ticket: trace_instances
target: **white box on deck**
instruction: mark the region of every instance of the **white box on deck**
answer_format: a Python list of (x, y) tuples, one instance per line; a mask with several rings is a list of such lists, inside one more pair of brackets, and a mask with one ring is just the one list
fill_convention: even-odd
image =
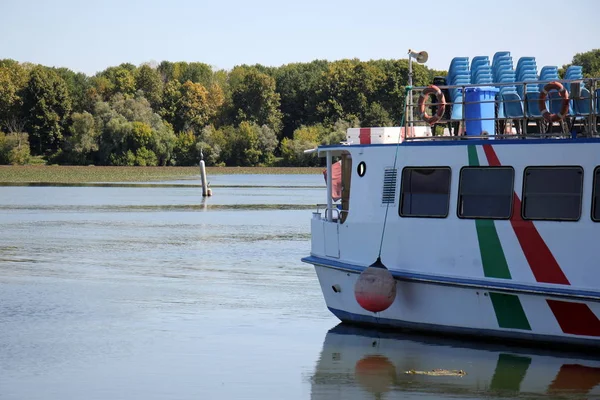
[(347, 141), (356, 144), (384, 144), (399, 143), (399, 137), (404, 130), (404, 128), (398, 127), (373, 127), (369, 128), (348, 128), (346, 137)]

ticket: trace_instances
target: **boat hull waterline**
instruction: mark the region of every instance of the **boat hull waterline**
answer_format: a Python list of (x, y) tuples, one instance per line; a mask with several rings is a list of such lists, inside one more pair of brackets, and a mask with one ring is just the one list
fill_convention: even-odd
[(320, 264), (313, 258), (304, 258), (305, 262), (313, 262), (328, 309), (343, 322), (376, 326), (449, 334), (508, 339), (519, 341), (553, 342), (579, 346), (589, 346), (600, 349), (595, 315), (600, 312), (600, 301), (581, 298), (575, 300), (568, 295), (537, 292), (516, 291), (512, 288), (503, 289), (451, 284), (432, 280), (428, 281), (418, 280), (409, 276), (405, 279), (396, 278), (397, 295), (390, 308), (377, 313), (366, 311), (355, 301), (354, 286), (360, 275), (360, 270)]

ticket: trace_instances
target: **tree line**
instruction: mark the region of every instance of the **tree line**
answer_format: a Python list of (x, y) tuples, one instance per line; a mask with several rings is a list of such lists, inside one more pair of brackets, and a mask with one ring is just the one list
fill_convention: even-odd
[[(273, 67), (240, 65), (229, 71), (215, 70), (205, 63), (169, 62), (136, 66), (128, 63), (111, 67), (91, 77), (65, 68), (47, 67), (5, 59), (0, 61), (0, 164), (24, 164), (34, 161), (55, 164), (90, 165), (136, 165), (140, 166), (193, 165), (198, 163), (200, 148), (208, 165), (247, 166), (270, 165), (309, 166), (318, 164), (319, 160), (302, 152), (306, 149), (343, 140), (348, 127), (397, 125), (401, 122), (403, 97), (408, 75), (408, 61), (404, 59), (361, 61), (355, 59), (330, 62), (324, 60)], [(574, 56), (573, 64), (583, 65), (587, 75), (599, 72), (600, 49)], [(434, 76), (446, 74), (413, 63), (413, 84), (421, 86), (429, 84)]]

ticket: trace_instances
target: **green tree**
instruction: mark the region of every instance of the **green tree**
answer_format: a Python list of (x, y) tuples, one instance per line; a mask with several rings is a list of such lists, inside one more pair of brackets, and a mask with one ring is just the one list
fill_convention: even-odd
[(135, 78), (135, 85), (136, 89), (142, 91), (143, 95), (150, 103), (154, 111), (159, 111), (162, 100), (163, 84), (159, 72), (147, 65), (143, 65), (136, 71)]
[(246, 121), (242, 121), (237, 128), (228, 126), (224, 128), (225, 132), (225, 136), (227, 140), (223, 154), (224, 161), (227, 165), (236, 166), (253, 166), (258, 164), (262, 155), (259, 146), (258, 132), (260, 129), (257, 125)]
[(29, 76), (29, 72), (14, 60), (0, 60), (0, 130), (4, 130), (17, 133), (22, 132), (25, 125), (25, 116), (23, 112), (23, 98), (24, 92)]
[(175, 126), (181, 99), (181, 84), (176, 80), (171, 80), (166, 84), (164, 88), (162, 104), (160, 114), (164, 119), (172, 125)]
[[(121, 64), (120, 66), (114, 67), (110, 67), (96, 75), (96, 86), (101, 87), (100, 93), (103, 95), (104, 100), (106, 100), (111, 96), (120, 93), (126, 96), (133, 96), (136, 90), (134, 73), (135, 75), (135, 67), (130, 64)], [(99, 78), (104, 78), (109, 82), (107, 82)]]
[(146, 147), (142, 147), (137, 149), (135, 153), (135, 165), (142, 166), (158, 166), (158, 159), (156, 155), (153, 151), (146, 148)]
[(80, 113), (86, 111), (93, 111), (93, 103), (88, 95), (88, 91), (92, 86), (90, 79), (83, 73), (77, 73), (67, 68), (59, 68), (54, 70), (65, 81), (72, 103), (72, 111)]
[(228, 146), (228, 137), (234, 137), (234, 128), (230, 126), (223, 129), (215, 129), (213, 125), (208, 125), (202, 130), (197, 147), (198, 154), (201, 149), (202, 151), (207, 165), (223, 165), (227, 156)]
[(277, 136), (274, 130), (266, 125), (259, 127), (255, 124), (255, 128), (257, 132), (258, 142), (257, 146), (259, 151), (260, 151), (259, 162), (265, 165), (270, 165), (275, 158), (275, 150), (278, 144)]
[(206, 87), (213, 83), (213, 72), (211, 67), (207, 64), (196, 62), (189, 63), (185, 62), (176, 62), (162, 61), (157, 68), (158, 73), (161, 75), (163, 82), (168, 82), (172, 80), (177, 80), (179, 83), (183, 84), (188, 81), (195, 83), (199, 83)]
[(182, 131), (192, 129), (198, 133), (208, 122), (212, 115), (212, 111), (208, 101), (209, 94), (205, 87), (201, 84), (188, 81), (180, 87), (180, 101), (179, 101), (174, 125), (177, 130)]
[(177, 139), (175, 143), (173, 155), (175, 165), (185, 166), (190, 165), (194, 165), (198, 159), (198, 154), (196, 145), (197, 143), (196, 137), (192, 131), (185, 131), (187, 132), (182, 132), (177, 135)]
[(31, 150), (33, 154), (55, 153), (59, 148), (63, 138), (63, 134), (71, 109), (71, 100), (64, 80), (54, 71), (40, 67), (36, 67), (31, 72), (29, 81), (24, 94), (24, 111), (27, 116), (26, 130), (30, 133)]
[[(405, 92), (405, 88), (408, 83), (408, 73), (409, 67), (407, 58), (399, 60), (378, 60), (369, 62), (373, 67), (379, 69), (382, 73), (384, 77), (370, 100), (379, 104), (383, 109), (370, 105), (370, 109), (365, 117), (365, 122), (364, 120), (362, 126), (375, 126), (385, 121), (386, 117), (384, 110), (391, 120), (390, 124), (400, 124), (403, 112), (402, 104), (404, 103)], [(438, 75), (433, 71), (429, 70), (424, 65), (413, 63), (413, 86), (427, 86), (432, 82), (433, 76)]]
[(72, 118), (72, 124), (70, 128), (71, 134), (67, 141), (66, 151), (68, 159), (72, 162), (78, 164), (88, 164), (93, 162), (93, 153), (99, 150), (99, 139), (100, 133), (96, 126), (96, 122), (92, 114), (86, 112), (81, 113), (73, 113)]
[(372, 65), (355, 60), (343, 60), (330, 64), (327, 71), (323, 74), (321, 87), (317, 93), (320, 100), (317, 108), (325, 123), (332, 123), (339, 119), (344, 119), (356, 117), (363, 121), (370, 108), (370, 103), (374, 101), (376, 92), (383, 82), (385, 77), (382, 71)]
[(317, 147), (323, 137), (325, 136), (326, 132), (325, 128), (321, 125), (316, 125), (314, 126), (303, 126), (294, 131), (293, 139), (285, 138), (282, 140), (281, 147), (281, 153), (284, 165), (293, 166), (316, 166), (320, 164), (320, 159), (313, 154), (305, 154), (304, 151), (305, 150)]
[(321, 82), (321, 76), (327, 71), (328, 65), (328, 61), (317, 60), (310, 63), (297, 63), (285, 65), (277, 69), (275, 76), (277, 92), (281, 95), (281, 105), (283, 129), (282, 136), (292, 138), (294, 130), (303, 125), (308, 125), (320, 122), (316, 111), (317, 101), (315, 94), (317, 91)]
[(563, 66), (561, 70), (561, 76), (563, 76), (567, 68), (571, 65), (575, 65), (582, 66), (583, 74), (585, 78), (595, 78), (600, 77), (600, 49), (594, 49), (587, 52), (577, 53), (573, 58), (571, 63)]
[(6, 134), (0, 131), (0, 164), (9, 164), (22, 165), (27, 164), (30, 158), (30, 152), (27, 134), (22, 132), (16, 133), (12, 133)]
[[(96, 123), (101, 133), (100, 148), (98, 154), (99, 162), (118, 165), (154, 165), (154, 157), (157, 165), (166, 165), (170, 163), (175, 145), (176, 139), (171, 126), (163, 121), (159, 115), (153, 112), (149, 103), (142, 95), (134, 98), (118, 95), (113, 98), (113, 103), (98, 102), (95, 109)], [(153, 158), (149, 152), (154, 153)]]
[(281, 131), (282, 124), (281, 120), (282, 116), (280, 109), (280, 97), (276, 90), (275, 80), (270, 76), (252, 69), (248, 69), (239, 83), (232, 87), (231, 105), (235, 123), (239, 124), (244, 121), (248, 121), (253, 122), (260, 126), (266, 125), (278, 133)]

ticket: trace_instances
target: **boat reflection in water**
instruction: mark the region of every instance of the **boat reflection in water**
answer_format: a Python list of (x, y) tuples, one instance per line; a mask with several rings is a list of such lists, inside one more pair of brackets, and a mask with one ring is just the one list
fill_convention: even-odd
[(450, 398), (516, 397), (527, 398), (550, 395), (568, 399), (600, 397), (600, 356), (579, 353), (553, 352), (539, 348), (521, 348), (485, 343), (468, 343), (455, 340), (405, 334), (383, 332), (340, 324), (327, 333), (321, 354), (311, 381), (311, 399), (385, 399), (417, 397), (421, 399)]

